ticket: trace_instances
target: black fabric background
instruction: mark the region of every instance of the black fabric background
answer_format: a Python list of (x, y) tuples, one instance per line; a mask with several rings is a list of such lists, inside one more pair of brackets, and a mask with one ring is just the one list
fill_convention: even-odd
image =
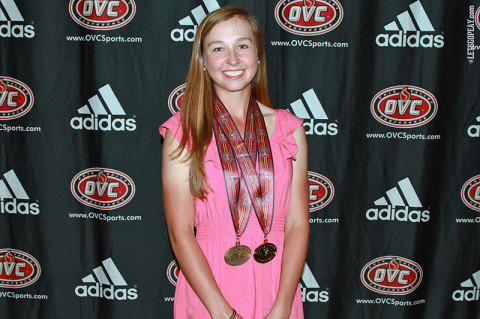
[[(470, 125), (479, 125), (480, 108), (478, 92), (480, 73), (477, 57), (470, 64), (467, 58), (467, 23), (470, 5), (476, 11), (480, 6), (478, 1), (421, 0), (422, 5), (436, 31), (419, 33), (444, 36), (442, 48), (378, 47), (376, 37), (380, 34), (392, 34), (383, 28), (416, 1), (340, 1), (344, 16), (339, 26), (327, 33), (313, 36), (296, 35), (283, 30), (274, 18), (277, 1), (217, 1), (220, 6), (240, 4), (255, 14), (263, 26), (268, 60), (269, 91), (274, 106), (292, 111), (291, 103), (301, 99), (304, 92), (313, 89), (329, 119), (314, 119), (313, 123), (335, 124), (339, 133), (333, 135), (308, 135), (309, 171), (323, 175), (333, 183), (335, 191), (332, 201), (322, 209), (311, 212), (311, 233), (307, 265), (319, 287), (315, 287), (307, 277), (302, 277), (302, 288), (307, 298), (304, 303), (306, 318), (480, 318), (479, 301), (454, 301), (451, 295), (457, 290), (467, 291), (460, 284), (471, 278), (476, 293), (480, 285), (471, 276), (480, 269), (478, 238), (478, 211), (463, 204), (460, 192), (465, 182), (480, 173), (479, 157), (479, 138), (468, 135)], [(96, 31), (80, 26), (69, 15), (69, 1), (15, 1), (24, 20), (10, 23), (34, 27), (35, 37), (0, 37), (0, 77), (11, 77), (24, 83), (34, 92), (33, 108), (22, 117), (11, 120), (0, 119), (0, 181), (8, 184), (3, 174), (13, 170), (29, 197), (28, 203), (38, 203), (39, 215), (8, 214), (0, 214), (0, 249), (14, 249), (33, 255), (42, 267), (40, 279), (28, 287), (11, 289), (0, 286), (0, 318), (172, 318), (174, 286), (169, 280), (167, 268), (174, 258), (169, 243), (163, 213), (161, 181), (161, 141), (157, 127), (172, 115), (168, 107), (168, 97), (174, 89), (184, 83), (191, 49), (191, 41), (172, 41), (171, 30), (193, 28), (180, 25), (178, 21), (189, 15), (195, 23), (190, 10), (201, 5), (206, 12), (204, 1), (135, 1), (136, 13), (131, 22), (118, 29)], [(429, 123), (415, 128), (392, 128), (377, 122), (370, 111), (371, 99), (381, 90), (398, 85), (419, 87), (432, 93), (438, 102), (438, 113)], [(69, 190), (73, 177), (81, 171), (92, 167), (103, 167), (126, 173), (135, 182), (135, 195), (128, 204), (113, 210), (99, 210), (78, 202)], [(360, 279), (361, 269), (372, 260), (383, 256), (399, 256), (418, 263), (422, 269), (423, 280), (414, 292), (403, 295), (380, 294), (365, 288)], [(135, 119), (136, 129), (132, 131), (75, 130), (69, 125), (72, 118), (82, 116), (77, 112), (108, 83), (127, 115), (111, 117)], [(370, 221), (365, 216), (366, 210), (377, 207), (374, 203), (407, 176), (429, 217), (428, 222)], [(78, 297), (74, 291), (84, 278), (110, 257), (127, 283), (126, 289), (135, 289), (139, 298), (132, 300), (110, 300), (99, 297)], [(435, 140), (408, 140), (396, 138), (369, 138), (366, 134), (387, 132), (441, 136)], [(302, 41), (347, 43), (349, 47), (324, 47), (278, 46), (273, 41)], [(141, 37), (138, 43), (71, 40), (69, 36)], [(106, 221), (95, 218), (75, 218), (73, 214), (90, 214), (114, 217), (141, 216), (141, 221)], [(7, 126), (40, 127), (41, 132), (7, 131)], [(48, 296), (46, 300), (7, 296), (8, 293)], [(9, 12), (0, 0), (0, 12)], [(475, 25), (473, 34), (480, 38), (479, 29)]]

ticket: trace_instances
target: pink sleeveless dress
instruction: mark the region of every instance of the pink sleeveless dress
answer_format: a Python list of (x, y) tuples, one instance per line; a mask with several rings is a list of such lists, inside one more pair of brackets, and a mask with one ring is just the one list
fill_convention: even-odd
[[(274, 131), (270, 139), (274, 162), (275, 186), (274, 203), (274, 217), (268, 240), (277, 246), (277, 256), (271, 261), (262, 265), (252, 258), (240, 266), (229, 266), (224, 260), (225, 252), (235, 244), (236, 238), (228, 203), (222, 168), (214, 137), (207, 149), (205, 162), (208, 179), (213, 191), (208, 194), (205, 200), (195, 199), (195, 216), (196, 238), (208, 261), (219, 288), (230, 305), (245, 319), (263, 319), (269, 312), (275, 300), (278, 288), (282, 262), (285, 223), (290, 201), (292, 170), (292, 164), (297, 152), (297, 146), (292, 133), (302, 124), (302, 120), (285, 110), (277, 108)], [(174, 305), (174, 319), (211, 318), (207, 310), (189, 285), (180, 271), (177, 282)], [(240, 243), (249, 246), (252, 252), (263, 243), (264, 235), (253, 210)], [(181, 138), (180, 112), (176, 114), (158, 128), (160, 132), (165, 137), (166, 130), (170, 130), (179, 142)], [(300, 284), (296, 292), (290, 318), (304, 318)]]

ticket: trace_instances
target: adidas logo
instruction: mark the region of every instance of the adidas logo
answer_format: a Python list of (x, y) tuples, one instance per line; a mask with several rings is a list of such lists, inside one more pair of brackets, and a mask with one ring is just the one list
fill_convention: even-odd
[[(398, 186), (391, 189), (386, 192), (387, 195), (378, 199), (373, 203), (377, 206), (387, 206), (384, 208), (372, 208), (366, 211), (366, 219), (373, 220), (394, 221), (427, 222), (430, 218), (430, 210), (424, 210), (422, 212), (423, 207), (417, 195), (409, 178), (408, 177), (398, 182)], [(418, 208), (416, 210), (410, 208)]]
[(118, 287), (127, 287), (128, 285), (111, 258), (102, 261), (102, 265), (93, 269), (93, 273), (83, 278), (82, 282), (88, 285), (80, 285), (75, 288), (75, 292), (78, 297), (88, 297), (86, 296), (116, 300), (134, 300), (138, 298), (138, 293), (136, 288), (115, 288)]
[[(398, 182), (400, 189), (403, 193), (407, 202), (410, 207), (423, 207), (413, 187), (409, 178), (408, 177)], [(400, 193), (399, 188), (395, 187), (385, 192), (390, 202), (393, 207), (398, 206), (405, 206), (405, 202), (404, 202)], [(384, 196), (374, 202), (374, 204), (378, 206), (383, 205), (388, 205), (388, 204)]]
[[(5, 180), (0, 180), (0, 198), (4, 199), (5, 198), (12, 198), (23, 199), (28, 200), (29, 198), (24, 189), (18, 178), (13, 170), (11, 170), (4, 174), (3, 175)], [(10, 192), (7, 186), (8, 185), (10, 186), (11, 192)]]
[(13, 0), (0, 0), (0, 22), (8, 22), (5, 24), (0, 25), (0, 36), (4, 37), (27, 38), (31, 38), (35, 36), (34, 28), (33, 25), (13, 24), (11, 22), (24, 22), (24, 19), (17, 6)]
[(377, 45), (384, 47), (388, 46), (395, 47), (420, 47), (429, 48), (433, 47), (440, 48), (444, 46), (444, 35), (439, 35), (425, 34), (421, 36), (422, 33), (427, 32), (434, 32), (435, 30), (429, 18), (420, 1), (419, 0), (409, 5), (409, 9), (396, 16), (396, 20), (384, 26), (384, 31), (396, 32), (393, 34), (388, 33), (378, 35), (376, 39)]
[(178, 28), (172, 30), (171, 35), (171, 39), (178, 42), (186, 40), (190, 42), (193, 42), (196, 33), (197, 27), (203, 20), (206, 16), (209, 13), (220, 8), (219, 3), (215, 0), (202, 0), (205, 8), (200, 5), (193, 9), (191, 13), (195, 21), (193, 21), (190, 15), (178, 21), (181, 26), (193, 26), (193, 28), (185, 30)]
[(4, 7), (4, 11), (3, 11), (0, 6), (0, 21), (14, 21), (23, 22), (24, 20), (18, 8), (13, 0), (1, 0), (0, 2), (3, 6)]
[[(293, 102), (290, 105), (295, 115), (302, 119), (306, 120), (303, 124), (305, 128), (307, 135), (334, 135), (338, 134), (338, 125), (335, 123), (326, 123), (324, 122), (316, 123), (316, 120), (327, 121), (328, 117), (318, 98), (316, 94), (312, 88), (302, 94), (304, 100), (306, 104), (306, 107), (301, 98)], [(310, 112), (309, 114), (308, 109)]]
[[(78, 130), (82, 129), (89, 130), (94, 130), (111, 131), (112, 129), (116, 131), (134, 131), (136, 128), (136, 124), (135, 119), (131, 118), (127, 119), (117, 116), (125, 116), (126, 114), (114, 93), (109, 84), (108, 84), (99, 89), (99, 94), (88, 99), (89, 104), (85, 105), (78, 109), (79, 114), (83, 115), (83, 117), (73, 117), (70, 122), (71, 127)], [(112, 120), (112, 116), (116, 116), (116, 118)]]
[(452, 294), (452, 299), (455, 301), (476, 301), (480, 300), (480, 270), (479, 270), (472, 274), (473, 279), (468, 279), (460, 284), (460, 286), (465, 289), (461, 289), (455, 290)]
[[(469, 136), (472, 137), (480, 137), (480, 124), (476, 124), (469, 126), (468, 131), (467, 131)], [(476, 122), (480, 123), (480, 117), (479, 115), (476, 119)]]
[(40, 212), (39, 205), (36, 203), (30, 203), (29, 201), (30, 199), (25, 190), (14, 171), (11, 170), (3, 174), (3, 177), (0, 181), (0, 210), (1, 214), (7, 213), (10, 214), (17, 214), (17, 213), (25, 215), (29, 214), (34, 215), (38, 215)]
[(329, 298), (328, 290), (320, 291), (320, 287), (318, 283), (310, 269), (307, 263), (305, 263), (302, 274), (300, 282), (301, 286), (302, 300), (303, 302), (307, 301), (312, 302), (328, 302)]
[[(420, 1), (417, 1), (409, 6), (412, 14), (410, 14), (408, 10), (396, 16), (401, 26), (403, 31), (417, 31), (417, 26), (420, 31), (428, 31), (432, 32), (435, 31), (433, 26), (430, 21)], [(394, 21), (384, 27), (385, 31), (398, 31), (400, 30), (396, 22)], [(414, 24), (413, 18), (416, 22)]]

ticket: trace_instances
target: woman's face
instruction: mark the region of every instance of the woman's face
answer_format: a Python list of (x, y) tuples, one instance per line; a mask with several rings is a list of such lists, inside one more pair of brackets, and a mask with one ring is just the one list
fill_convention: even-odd
[(238, 17), (233, 18), (220, 22), (214, 26), (210, 32), (205, 36), (203, 44), (203, 52), (204, 64), (213, 82), (216, 93), (220, 96), (224, 93), (249, 91), (251, 87), (251, 83), (258, 69), (257, 56), (257, 51), (254, 36), (246, 23)]

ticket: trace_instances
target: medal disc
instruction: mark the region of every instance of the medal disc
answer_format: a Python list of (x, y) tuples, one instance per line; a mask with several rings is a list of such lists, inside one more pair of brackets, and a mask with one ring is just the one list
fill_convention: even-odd
[(266, 263), (272, 260), (275, 256), (277, 252), (277, 249), (275, 245), (271, 243), (264, 243), (255, 249), (254, 253), (254, 257), (257, 262), (262, 263)]
[(240, 245), (236, 245), (228, 250), (226, 253), (224, 258), (226, 263), (232, 266), (235, 266), (240, 265), (246, 262), (251, 256), (251, 250), (248, 246)]

